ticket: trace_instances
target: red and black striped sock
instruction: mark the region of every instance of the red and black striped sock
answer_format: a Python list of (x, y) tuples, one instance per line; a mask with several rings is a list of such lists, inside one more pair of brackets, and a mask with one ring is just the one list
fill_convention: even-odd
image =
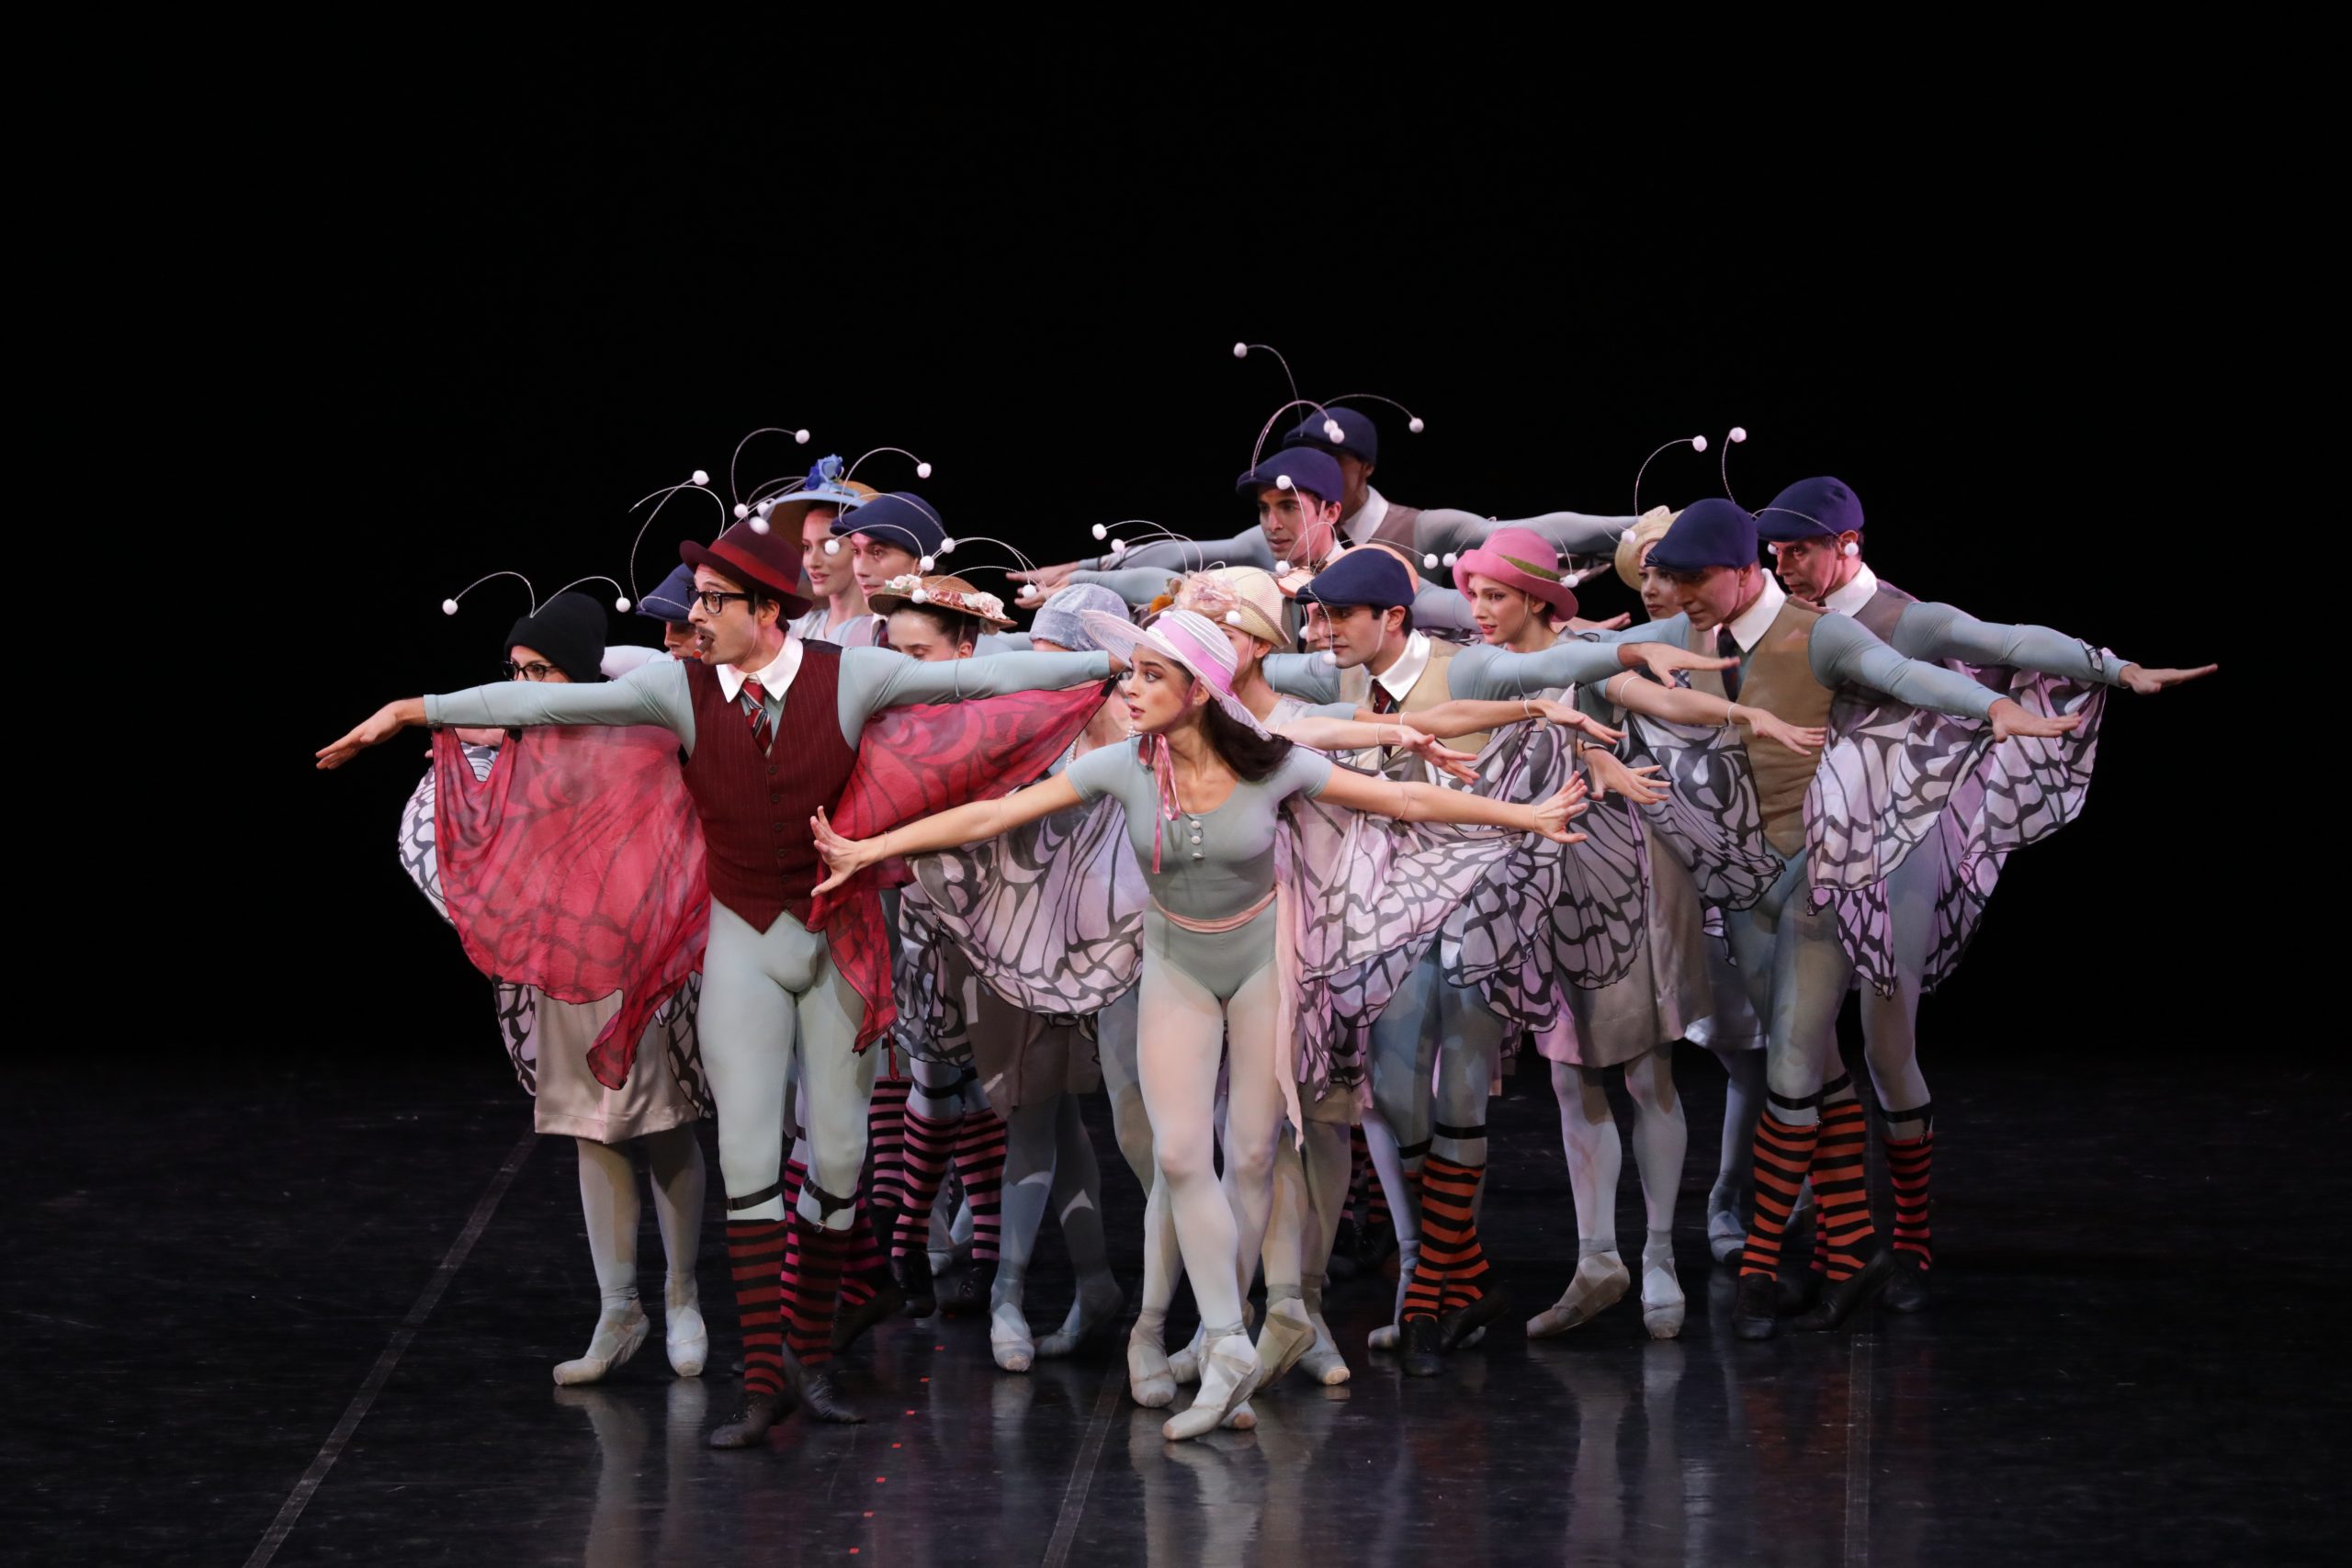
[(1478, 1189), (1487, 1171), (1484, 1163), (1475, 1166), (1432, 1155), (1427, 1164), (1422, 1199), (1423, 1219), (1422, 1261), (1426, 1264), (1435, 1251), (1445, 1274), (1442, 1311), (1453, 1312), (1481, 1300), (1490, 1267), (1481, 1246), (1476, 1217)]
[(911, 1080), (903, 1077), (877, 1079), (869, 1103), (868, 1127), (874, 1170), (870, 1186), (871, 1201), (878, 1208), (892, 1209), (902, 1207), (904, 1148), (908, 1101), (912, 1087)]
[(744, 1388), (747, 1394), (780, 1394), (784, 1387), (781, 1355), (783, 1338), (781, 1275), (791, 1221), (787, 1219), (727, 1221), (726, 1237), (744, 1349)]
[[(788, 1158), (782, 1173), (781, 1198), (787, 1224), (794, 1218), (806, 1177), (806, 1167), (797, 1159)], [(782, 1289), (788, 1299), (799, 1265), (797, 1236), (787, 1231), (780, 1275)]]
[[(1358, 1227), (1360, 1233), (1367, 1233), (1373, 1224), (1387, 1224), (1385, 1200), (1380, 1200), (1367, 1140), (1362, 1124), (1351, 1127), (1351, 1159), (1347, 1213)], [(1375, 1220), (1374, 1205), (1376, 1201), (1381, 1205)]]
[(1009, 1133), (1006, 1123), (990, 1109), (967, 1111), (955, 1152), (955, 1166), (973, 1213), (972, 1255), (975, 1261), (996, 1259), (1000, 1255), (1001, 1215), (1001, 1190)]
[(1917, 1137), (1907, 1139), (1883, 1138), (1894, 1202), (1894, 1246), (1895, 1252), (1913, 1254), (1922, 1272), (1932, 1267), (1930, 1179), (1934, 1134), (1928, 1106), (1913, 1111), (1885, 1113), (1890, 1122), (1926, 1122)]
[(870, 1206), (861, 1199), (857, 1205), (851, 1227), (846, 1234), (841, 1299), (843, 1304), (856, 1308), (873, 1300), (888, 1280), (886, 1261), (877, 1239)]
[(902, 1172), (902, 1196), (891, 1253), (893, 1258), (928, 1251), (931, 1216), (955, 1148), (962, 1115), (959, 1111), (953, 1120), (934, 1119), (910, 1106), (905, 1120)]
[(800, 1269), (786, 1305), (788, 1318), (786, 1333), (791, 1348), (803, 1366), (812, 1370), (831, 1359), (831, 1337), (849, 1244), (849, 1232), (821, 1229), (796, 1220), (794, 1229), (799, 1251)]
[(1798, 1123), (1781, 1120), (1781, 1111), (1810, 1112), (1815, 1109), (1812, 1100), (1789, 1101), (1777, 1095), (1768, 1095), (1768, 1106), (1758, 1119), (1753, 1144), (1754, 1211), (1742, 1258), (1740, 1275), (1777, 1276), (1782, 1240), (1799, 1190), (1812, 1165), (1820, 1129), (1817, 1120)]
[(1844, 1281), (1860, 1270), (1875, 1248), (1876, 1235), (1870, 1206), (1866, 1157), (1868, 1132), (1865, 1114), (1847, 1077), (1826, 1089), (1819, 1132), (1811, 1168), (1817, 1234), (1825, 1237), (1826, 1275), (1831, 1283)]

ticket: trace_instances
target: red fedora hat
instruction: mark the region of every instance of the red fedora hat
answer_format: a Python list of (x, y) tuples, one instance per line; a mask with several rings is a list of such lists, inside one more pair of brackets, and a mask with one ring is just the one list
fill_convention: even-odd
[(783, 529), (771, 527), (767, 533), (754, 532), (748, 518), (732, 525), (708, 547), (692, 540), (680, 543), (680, 559), (689, 567), (706, 567), (749, 587), (756, 587), (781, 599), (786, 619), (807, 613), (811, 604), (796, 590), (801, 577), (802, 555), (799, 540)]

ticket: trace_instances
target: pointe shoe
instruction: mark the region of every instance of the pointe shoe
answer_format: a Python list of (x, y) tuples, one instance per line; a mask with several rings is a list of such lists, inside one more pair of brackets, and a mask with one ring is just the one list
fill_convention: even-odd
[(1738, 1279), (1732, 1312), (1733, 1327), (1737, 1338), (1758, 1341), (1773, 1337), (1778, 1332), (1777, 1285), (1775, 1279), (1766, 1275), (1741, 1274)]
[(1472, 1346), (1483, 1340), (1488, 1326), (1499, 1321), (1509, 1311), (1511, 1303), (1509, 1291), (1498, 1284), (1485, 1290), (1477, 1300), (1440, 1314), (1439, 1320), (1440, 1345), (1447, 1353)]
[(1802, 1332), (1825, 1332), (1838, 1328), (1884, 1288), (1896, 1269), (1892, 1253), (1883, 1250), (1872, 1257), (1861, 1270), (1843, 1280), (1825, 1284), (1817, 1305), (1793, 1320), (1792, 1327)]
[(1286, 1373), (1315, 1343), (1315, 1328), (1301, 1302), (1294, 1298), (1277, 1302), (1270, 1306), (1259, 1332), (1255, 1348), (1261, 1367), (1261, 1385), (1270, 1385)]
[(589, 1349), (582, 1357), (558, 1364), (552, 1371), (555, 1383), (567, 1386), (597, 1382), (630, 1359), (650, 1335), (650, 1323), (639, 1303), (632, 1300), (622, 1310), (606, 1309), (601, 1313)]
[(1078, 1295), (1060, 1328), (1036, 1341), (1036, 1359), (1056, 1359), (1069, 1356), (1092, 1334), (1118, 1320), (1125, 1302), (1124, 1292), (1107, 1275), (1082, 1281)]
[(746, 1394), (743, 1404), (729, 1421), (712, 1430), (706, 1438), (708, 1448), (725, 1450), (750, 1448), (761, 1444), (769, 1430), (787, 1411), (784, 1396), (765, 1393)]
[(1728, 1208), (1709, 1213), (1707, 1224), (1707, 1235), (1710, 1252), (1714, 1262), (1719, 1265), (1732, 1262), (1739, 1258), (1744, 1250), (1746, 1239), (1746, 1227), (1736, 1209)]
[(1035, 1349), (1023, 1308), (1016, 1303), (1000, 1303), (991, 1309), (989, 1337), (991, 1354), (997, 1367), (1001, 1371), (1017, 1373), (1029, 1371), (1035, 1356)]
[(1671, 1256), (1645, 1265), (1642, 1281), (1641, 1295), (1643, 1323), (1652, 1339), (1668, 1340), (1678, 1337), (1686, 1317), (1686, 1299), (1679, 1281)]
[(1881, 1303), (1890, 1310), (1906, 1314), (1918, 1312), (1928, 1304), (1928, 1269), (1915, 1251), (1900, 1250), (1894, 1253), (1894, 1269), (1880, 1296)]
[(1170, 1360), (1156, 1332), (1148, 1335), (1140, 1323), (1130, 1334), (1126, 1354), (1131, 1398), (1139, 1407), (1162, 1408), (1172, 1403), (1178, 1387), (1169, 1372)]
[(1530, 1337), (1545, 1337), (1564, 1333), (1583, 1325), (1621, 1299), (1631, 1286), (1631, 1276), (1618, 1253), (1611, 1251), (1581, 1257), (1577, 1272), (1562, 1297), (1555, 1305), (1528, 1321), (1526, 1332)]
[(708, 1348), (707, 1328), (698, 1311), (698, 1283), (690, 1277), (669, 1281), (665, 1293), (665, 1344), (669, 1363), (680, 1378), (697, 1378), (706, 1365)]
[(1298, 1367), (1310, 1379), (1327, 1387), (1337, 1386), (1351, 1380), (1351, 1371), (1338, 1348), (1321, 1314), (1309, 1314), (1315, 1332), (1314, 1342), (1299, 1359)]
[(809, 1370), (787, 1343), (783, 1348), (783, 1363), (787, 1383), (800, 1408), (812, 1417), (837, 1424), (863, 1424), (865, 1418), (845, 1401), (833, 1382), (830, 1361)]
[(1400, 1365), (1404, 1375), (1410, 1377), (1431, 1377), (1443, 1371), (1443, 1348), (1438, 1319), (1429, 1316), (1414, 1316), (1402, 1325)]
[(1188, 1385), (1197, 1382), (1200, 1377), (1200, 1359), (1205, 1343), (1205, 1324), (1196, 1327), (1195, 1334), (1184, 1348), (1168, 1358), (1169, 1375), (1177, 1385)]
[(1219, 1425), (1222, 1429), (1239, 1431), (1254, 1430), (1257, 1421), (1252, 1405), (1245, 1400), (1232, 1410)]
[(1206, 1345), (1200, 1358), (1200, 1386), (1192, 1407), (1170, 1417), (1163, 1426), (1163, 1437), (1172, 1441), (1200, 1437), (1218, 1427), (1247, 1399), (1259, 1382), (1261, 1370), (1255, 1350), (1245, 1334), (1237, 1332), (1224, 1336)]

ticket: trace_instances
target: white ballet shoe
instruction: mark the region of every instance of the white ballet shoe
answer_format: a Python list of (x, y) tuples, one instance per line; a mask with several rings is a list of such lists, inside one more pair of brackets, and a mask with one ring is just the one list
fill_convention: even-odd
[(1246, 1334), (1234, 1331), (1207, 1343), (1200, 1358), (1200, 1384), (1193, 1404), (1163, 1424), (1163, 1437), (1173, 1442), (1197, 1438), (1216, 1429), (1250, 1396), (1259, 1382), (1261, 1370), (1255, 1351)]
[(631, 1359), (650, 1335), (650, 1323), (639, 1303), (632, 1300), (623, 1309), (605, 1309), (600, 1315), (588, 1352), (581, 1358), (558, 1364), (553, 1370), (554, 1382), (566, 1386), (597, 1382)]
[(665, 1293), (665, 1346), (670, 1365), (680, 1378), (695, 1378), (703, 1371), (708, 1354), (708, 1333), (698, 1309), (698, 1284), (692, 1276), (669, 1280)]
[[(1222, 1429), (1239, 1431), (1251, 1431), (1258, 1423), (1253, 1409), (1249, 1401), (1244, 1401), (1234, 1408), (1220, 1424)], [(1265, 1380), (1261, 1378), (1261, 1386)]]
[(1131, 1398), (1137, 1405), (1148, 1408), (1163, 1408), (1173, 1402), (1177, 1386), (1169, 1371), (1170, 1362), (1157, 1330), (1148, 1332), (1140, 1323), (1131, 1332), (1126, 1353)]
[(1117, 1320), (1125, 1307), (1125, 1294), (1109, 1276), (1103, 1275), (1081, 1281), (1080, 1290), (1060, 1328), (1036, 1341), (1035, 1353), (1039, 1359), (1069, 1357), (1093, 1332)]
[(1631, 1285), (1631, 1275), (1616, 1251), (1584, 1255), (1571, 1281), (1557, 1303), (1529, 1320), (1525, 1330), (1530, 1337), (1543, 1337), (1561, 1334), (1583, 1325), (1621, 1299)]
[(1205, 1340), (1205, 1325), (1201, 1325), (1184, 1348), (1168, 1358), (1169, 1375), (1177, 1385), (1189, 1385), (1198, 1382), (1200, 1375), (1200, 1359)]
[(1035, 1352), (1025, 1316), (1020, 1303), (1001, 1303), (991, 1309), (989, 1334), (991, 1354), (998, 1368), (1008, 1372), (1026, 1372), (1031, 1369)]
[(1678, 1337), (1685, 1319), (1686, 1301), (1670, 1255), (1656, 1261), (1646, 1261), (1641, 1289), (1643, 1324), (1653, 1339), (1668, 1340)]
[(1315, 1342), (1315, 1327), (1299, 1299), (1289, 1298), (1272, 1303), (1259, 1332), (1255, 1348), (1261, 1366), (1261, 1385), (1270, 1385), (1285, 1374)]
[(1400, 1340), (1400, 1328), (1396, 1323), (1374, 1327), (1367, 1336), (1367, 1349), (1386, 1352), (1396, 1348)]
[(1320, 1313), (1309, 1314), (1315, 1335), (1314, 1342), (1301, 1357), (1298, 1363), (1300, 1370), (1312, 1380), (1325, 1386), (1336, 1386), (1351, 1380), (1351, 1371), (1337, 1346)]
[(1716, 1264), (1724, 1264), (1738, 1258), (1745, 1249), (1746, 1227), (1736, 1207), (1711, 1211), (1707, 1223), (1707, 1236), (1711, 1256)]

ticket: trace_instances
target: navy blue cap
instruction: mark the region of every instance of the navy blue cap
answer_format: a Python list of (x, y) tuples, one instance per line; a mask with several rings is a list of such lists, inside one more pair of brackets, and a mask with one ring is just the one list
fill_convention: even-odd
[(932, 506), (912, 491), (879, 495), (854, 511), (843, 512), (832, 524), (831, 532), (837, 536), (863, 534), (882, 542), (909, 549), (919, 557), (935, 556), (946, 535)]
[(1651, 550), (1647, 565), (1665, 572), (1698, 572), (1715, 566), (1744, 567), (1758, 564), (1758, 543), (1756, 519), (1732, 501), (1710, 497), (1687, 506)]
[[(1324, 411), (1315, 412), (1285, 435), (1282, 444), (1285, 449), (1305, 446), (1354, 457), (1368, 464), (1377, 464), (1378, 442), (1376, 428), (1369, 416), (1350, 406), (1332, 406)], [(1327, 422), (1338, 423), (1342, 434), (1336, 441), (1326, 427)]]
[(1286, 476), (1295, 489), (1310, 492), (1323, 502), (1342, 502), (1345, 492), (1344, 479), (1336, 458), (1318, 447), (1289, 447), (1268, 456), (1254, 468), (1238, 477), (1237, 492), (1253, 498), (1262, 490), (1278, 487), (1278, 481)]
[(1766, 540), (1784, 543), (1816, 537), (1833, 537), (1849, 531), (1860, 534), (1864, 528), (1862, 507), (1849, 488), (1837, 478), (1823, 476), (1802, 480), (1784, 489), (1756, 518), (1758, 533)]
[(1414, 575), (1396, 556), (1383, 548), (1364, 547), (1348, 550), (1294, 594), (1296, 601), (1335, 606), (1363, 605), (1377, 609), (1412, 606), (1418, 589)]
[(635, 613), (662, 623), (683, 622), (688, 619), (695, 592), (693, 568), (681, 564), (671, 572), (657, 588), (639, 600), (635, 607)]

